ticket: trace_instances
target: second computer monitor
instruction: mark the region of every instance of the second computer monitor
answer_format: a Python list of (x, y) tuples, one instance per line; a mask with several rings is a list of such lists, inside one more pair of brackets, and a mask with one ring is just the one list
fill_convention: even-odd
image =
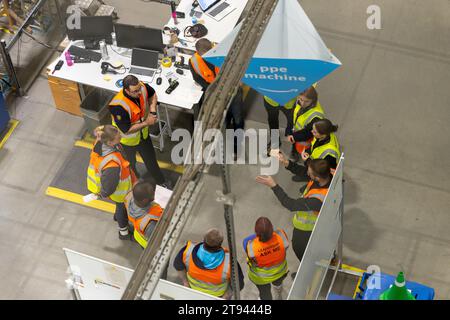
[(149, 28), (140, 26), (136, 26), (123, 24), (114, 24), (115, 31), (117, 44), (118, 47), (129, 48), (138, 48), (163, 52), (164, 46), (162, 36), (162, 31), (158, 29)]
[(83, 16), (80, 20), (80, 28), (67, 29), (68, 36), (70, 40), (89, 40), (94, 41), (105, 40), (107, 43), (112, 44), (113, 20), (111, 16), (88, 16), (90, 17)]

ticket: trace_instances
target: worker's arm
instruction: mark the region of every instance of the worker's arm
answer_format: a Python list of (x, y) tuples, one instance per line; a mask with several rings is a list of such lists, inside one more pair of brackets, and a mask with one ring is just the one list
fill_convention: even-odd
[(292, 161), (289, 161), (289, 163), (287, 167), (285, 168), (294, 174), (302, 176), (303, 175), (306, 173), (307, 167), (304, 166), (299, 164)]
[(110, 108), (110, 112), (115, 122), (122, 133), (127, 134), (131, 134), (137, 132), (146, 127), (154, 123), (155, 121), (151, 122), (150, 117), (141, 123), (131, 125), (131, 120), (128, 112), (124, 110), (121, 106), (116, 105), (112, 105)]
[(150, 112), (156, 113), (157, 103), (158, 101), (156, 92), (149, 84), (145, 84), (148, 94), (148, 98), (150, 102), (149, 111)]
[(298, 131), (294, 131), (292, 134), (295, 141), (296, 142), (304, 142), (309, 140), (313, 138), (312, 132), (311, 132), (313, 128), (313, 124), (319, 120), (321, 119), (317, 117), (316, 117), (304, 128), (303, 129)]
[(113, 194), (115, 191), (119, 183), (120, 179), (120, 168), (117, 164), (116, 166), (111, 166), (103, 170), (101, 176), (101, 188), (100, 195), (102, 198), (106, 198)]
[(148, 240), (149, 240), (156, 226), (157, 222), (153, 220), (148, 224), (148, 225), (145, 230), (145, 239)]
[(186, 267), (183, 261), (183, 252), (185, 251), (186, 247), (185, 245), (178, 253), (174, 260), (173, 265), (174, 267), (177, 271), (180, 278), (181, 279), (184, 286), (189, 287), (189, 283), (187, 279), (186, 272)]
[(278, 199), (282, 205), (284, 207), (290, 211), (320, 211), (322, 203), (319, 199), (315, 198), (302, 198), (294, 199), (289, 197), (285, 192), (279, 185), (275, 185), (272, 189), (275, 195)]

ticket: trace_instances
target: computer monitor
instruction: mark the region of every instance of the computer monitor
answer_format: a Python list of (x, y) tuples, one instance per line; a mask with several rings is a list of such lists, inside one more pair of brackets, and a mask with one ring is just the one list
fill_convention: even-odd
[(104, 39), (107, 44), (112, 44), (112, 35), (111, 35), (114, 30), (113, 25), (113, 20), (111, 16), (82, 16), (80, 22), (80, 29), (67, 29), (68, 38), (71, 40), (85, 40), (85, 42), (96, 42)]
[(132, 53), (132, 58), (131, 63), (134, 67), (135, 66), (154, 69), (158, 68), (158, 53), (157, 51), (135, 48), (133, 48)]
[(136, 26), (116, 23), (114, 26), (116, 36), (117, 46), (125, 48), (138, 48), (163, 52), (164, 46), (162, 36), (162, 31), (158, 29), (149, 28), (141, 26)]
[(218, 2), (221, 0), (198, 0), (198, 3), (200, 7), (204, 12), (206, 11)]

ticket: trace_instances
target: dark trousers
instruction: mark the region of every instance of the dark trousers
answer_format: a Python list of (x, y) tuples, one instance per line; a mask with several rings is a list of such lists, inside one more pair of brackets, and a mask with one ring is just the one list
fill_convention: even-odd
[(285, 275), (278, 279), (274, 281), (270, 284), (260, 285), (256, 285), (258, 289), (260, 298), (262, 300), (273, 300), (272, 294), (271, 291), (271, 287), (272, 285), (276, 286), (280, 286), (285, 278), (286, 278), (287, 273)]
[(280, 110), (285, 116), (287, 121), (287, 125), (285, 133), (285, 137), (286, 136), (292, 133), (293, 121), (293, 114), (294, 108), (288, 109), (287, 109), (283, 106), (274, 107), (269, 104), (264, 100), (264, 105), (267, 112), (268, 119), (269, 129), (279, 129), (279, 116)]
[(292, 242), (292, 246), (295, 254), (300, 262), (301, 262), (302, 259), (304, 254), (310, 237), (312, 233), (312, 231), (302, 231), (295, 228), (293, 230)]
[(118, 222), (119, 228), (123, 228), (128, 227), (128, 217), (124, 203), (116, 203), (116, 207), (114, 216), (114, 220)]
[[(231, 103), (226, 116), (225, 120), (225, 124), (227, 128), (231, 128), (235, 130), (244, 129), (245, 125), (244, 114), (243, 109), (242, 90), (240, 87)], [(234, 152), (237, 153), (237, 145), (242, 141), (238, 141), (238, 137), (234, 137)]]
[(128, 160), (132, 168), (138, 177), (139, 175), (136, 169), (136, 152), (139, 152), (144, 162), (145, 166), (147, 170), (147, 174), (151, 177), (156, 184), (162, 184), (166, 181), (157, 162), (156, 157), (155, 151), (150, 136), (145, 140), (141, 138), (140, 144), (136, 146), (128, 146), (122, 145)]

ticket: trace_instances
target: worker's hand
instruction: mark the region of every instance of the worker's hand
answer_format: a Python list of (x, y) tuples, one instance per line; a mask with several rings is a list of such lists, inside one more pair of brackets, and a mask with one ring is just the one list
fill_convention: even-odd
[(277, 184), (271, 176), (257, 176), (255, 181), (261, 184), (265, 185), (271, 188), (275, 187)]
[(305, 161), (308, 159), (309, 159), (310, 155), (305, 151), (304, 150), (301, 154), (302, 160)]
[(286, 155), (282, 152), (280, 151), (278, 156), (280, 163), (284, 165), (284, 167), (287, 167), (289, 165), (289, 161), (287, 159)]
[(293, 135), (288, 135), (287, 138), (288, 141), (292, 144), (296, 143), (295, 142)]
[(145, 119), (146, 124), (150, 126), (156, 123), (157, 121), (157, 116), (150, 114), (149, 114), (146, 120)]

